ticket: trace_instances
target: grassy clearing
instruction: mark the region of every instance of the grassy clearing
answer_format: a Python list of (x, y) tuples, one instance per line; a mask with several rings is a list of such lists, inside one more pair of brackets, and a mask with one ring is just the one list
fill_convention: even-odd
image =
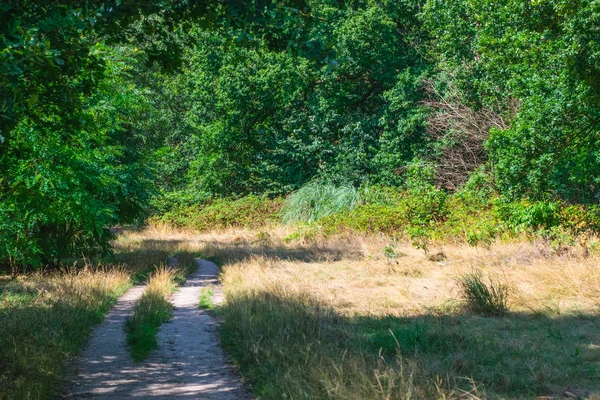
[(132, 358), (137, 362), (142, 361), (148, 357), (152, 350), (158, 347), (156, 336), (162, 323), (168, 321), (172, 316), (172, 306), (169, 301), (169, 297), (176, 288), (175, 281), (176, 271), (162, 266), (150, 275), (146, 289), (140, 300), (136, 305), (132, 316), (128, 318), (126, 324), (127, 340)]
[[(482, 248), (456, 244), (432, 248), (428, 257), (408, 243), (383, 237), (363, 237), (353, 234), (319, 239), (287, 239), (296, 227), (277, 227), (268, 231), (230, 230), (196, 235), (157, 230), (120, 236), (114, 263), (128, 263), (123, 267), (79, 271), (80, 276), (69, 278), (67, 271), (25, 276), (2, 283), (1, 312), (11, 318), (1, 318), (1, 391), (8, 398), (52, 398), (67, 356), (80, 350), (90, 329), (131, 282), (131, 276), (150, 276), (153, 265), (164, 264), (168, 254), (177, 254), (181, 265), (172, 280), (179, 283), (194, 266), (199, 253), (223, 265), (224, 304), (215, 306), (223, 321), (221, 334), (223, 343), (260, 398), (277, 399), (520, 398), (543, 396), (565, 397), (567, 393), (586, 398), (600, 398), (600, 254), (575, 245), (557, 253), (548, 241), (497, 243)], [(483, 284), (490, 289), (488, 278), (509, 289), (504, 317), (482, 315), (474, 311), (463, 295), (460, 278), (474, 271), (481, 271)], [(82, 284), (90, 277), (86, 289), (67, 291), (63, 288)]]
[[(223, 319), (222, 341), (261, 399), (322, 399), (491, 398), (534, 398), (538, 396), (600, 398), (600, 256), (574, 248), (559, 255), (549, 250), (547, 242), (516, 242), (479, 248), (457, 245), (435, 249), (445, 255), (433, 261), (409, 244), (395, 243), (382, 239), (348, 236), (321, 242), (318, 247), (308, 242), (295, 244), (281, 240), (288, 231), (272, 232), (267, 242), (263, 233), (241, 231), (208, 234), (194, 239), (205, 244), (203, 252), (224, 265), (222, 276), (226, 301), (216, 309)], [(493, 277), (493, 284), (508, 288), (510, 296), (501, 298), (507, 309), (504, 317), (480, 315), (465, 299), (459, 279), (475, 270), (481, 270), (480, 282), (491, 291), (487, 277)], [(389, 257), (390, 247), (397, 257)]]

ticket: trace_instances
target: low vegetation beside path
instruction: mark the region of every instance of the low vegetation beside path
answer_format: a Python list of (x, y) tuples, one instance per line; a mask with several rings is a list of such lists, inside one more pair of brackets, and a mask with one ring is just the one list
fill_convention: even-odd
[(221, 335), (223, 344), (261, 399), (290, 399), (525, 398), (547, 397), (600, 398), (600, 254), (584, 252), (578, 245), (557, 255), (544, 241), (497, 244), (484, 248), (465, 245), (448, 245), (431, 249), (428, 256), (408, 243), (390, 243), (382, 238), (345, 236), (318, 242), (283, 240), (291, 228), (273, 230), (268, 238), (261, 232), (242, 231), (206, 234), (204, 253), (221, 263), (225, 302), (216, 308), (223, 320)]
[(129, 271), (119, 268), (89, 266), (81, 271), (74, 268), (50, 273), (40, 272), (30, 275), (19, 276), (13, 280), (0, 280), (0, 399), (52, 399), (66, 369), (66, 362), (69, 357), (77, 354), (83, 347), (93, 326), (102, 321), (104, 315), (131, 284)]

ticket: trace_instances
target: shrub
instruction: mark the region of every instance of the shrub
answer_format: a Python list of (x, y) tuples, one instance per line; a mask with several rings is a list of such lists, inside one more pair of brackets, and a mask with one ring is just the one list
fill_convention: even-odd
[(408, 221), (407, 216), (408, 211), (405, 204), (399, 203), (395, 205), (371, 204), (360, 204), (351, 210), (329, 215), (319, 220), (319, 224), (325, 228), (325, 233), (333, 233), (345, 230), (350, 230), (365, 233), (376, 233), (380, 232), (388, 234), (393, 234), (397, 232), (401, 232), (406, 226)]
[(214, 229), (221, 229), (233, 227), (243, 227), (256, 228), (277, 220), (282, 202), (281, 198), (270, 199), (266, 197), (260, 197), (251, 195), (236, 200), (226, 199), (218, 199), (199, 207), (198, 206), (178, 208), (166, 213), (159, 217), (155, 217), (154, 221), (165, 222), (180, 228), (202, 231)]
[(488, 283), (484, 282), (483, 274), (479, 269), (464, 275), (457, 280), (463, 297), (466, 302), (467, 307), (473, 312), (479, 314), (493, 316), (503, 316), (507, 311), (508, 287), (489, 278)]
[(530, 202), (526, 200), (517, 202), (505, 203), (497, 202), (495, 210), (500, 220), (504, 222), (506, 227), (514, 233), (518, 233), (536, 230), (542, 228), (549, 228), (560, 223), (560, 203), (556, 202)]
[(404, 195), (403, 191), (396, 187), (392, 187), (377, 185), (373, 185), (369, 186), (364, 186), (360, 188), (360, 192), (361, 202), (365, 204), (394, 206), (398, 204), (402, 199)]
[(284, 223), (295, 222), (303, 222), (314, 221), (330, 215), (353, 209), (360, 203), (360, 195), (357, 189), (351, 186), (337, 186), (330, 184), (323, 184), (314, 182), (306, 185), (288, 197), (282, 209), (282, 215)]

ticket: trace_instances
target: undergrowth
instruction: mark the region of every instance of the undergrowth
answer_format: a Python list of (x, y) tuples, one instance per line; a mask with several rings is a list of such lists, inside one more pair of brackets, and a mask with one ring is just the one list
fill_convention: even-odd
[(204, 231), (236, 227), (257, 228), (277, 221), (282, 202), (280, 198), (271, 199), (266, 197), (259, 197), (250, 195), (236, 200), (216, 199), (204, 204), (173, 209), (161, 215), (151, 218), (150, 223), (154, 224), (167, 223), (177, 228)]
[(594, 243), (580, 239), (596, 235), (600, 230), (600, 206), (570, 204), (558, 201), (548, 202), (523, 200), (507, 202), (492, 192), (484, 192), (467, 187), (453, 194), (448, 194), (432, 185), (416, 183), (404, 189), (372, 186), (359, 189), (311, 183), (292, 194), (285, 200), (251, 196), (236, 200), (221, 199), (207, 205), (176, 209), (151, 219), (151, 223), (164, 223), (174, 227), (202, 231), (234, 227), (257, 228), (278, 223), (288, 223), (293, 230), (288, 239), (313, 240), (339, 234), (383, 234), (412, 242), (414, 246), (427, 251), (431, 243), (467, 243), (474, 246), (488, 246), (499, 240), (510, 240), (520, 238), (540, 239), (549, 242), (558, 250), (566, 245), (581, 244), (586, 252), (594, 249)]

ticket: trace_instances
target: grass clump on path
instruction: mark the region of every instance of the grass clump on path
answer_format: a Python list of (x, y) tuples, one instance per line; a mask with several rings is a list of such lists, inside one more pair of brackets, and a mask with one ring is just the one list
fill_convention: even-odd
[(161, 325), (172, 317), (172, 305), (168, 299), (177, 287), (185, 283), (188, 274), (194, 271), (198, 267), (196, 257), (190, 251), (180, 251), (177, 255), (171, 268), (161, 266), (149, 275), (147, 287), (139, 301), (136, 305), (132, 316), (127, 319), (125, 328), (127, 335), (127, 340), (132, 358), (137, 362), (143, 361), (150, 355), (151, 351), (158, 347), (157, 335)]
[(213, 299), (214, 293), (212, 288), (210, 287), (206, 287), (202, 289), (202, 290), (199, 297), (199, 308), (207, 310), (211, 310), (214, 309), (215, 305)]
[(142, 361), (148, 357), (151, 351), (158, 347), (156, 336), (162, 323), (168, 321), (172, 315), (172, 306), (168, 299), (176, 287), (175, 281), (176, 271), (165, 267), (160, 267), (155, 272), (150, 275), (147, 287), (142, 297), (135, 307), (133, 314), (126, 322), (127, 342), (129, 344), (132, 357), (136, 362)]

